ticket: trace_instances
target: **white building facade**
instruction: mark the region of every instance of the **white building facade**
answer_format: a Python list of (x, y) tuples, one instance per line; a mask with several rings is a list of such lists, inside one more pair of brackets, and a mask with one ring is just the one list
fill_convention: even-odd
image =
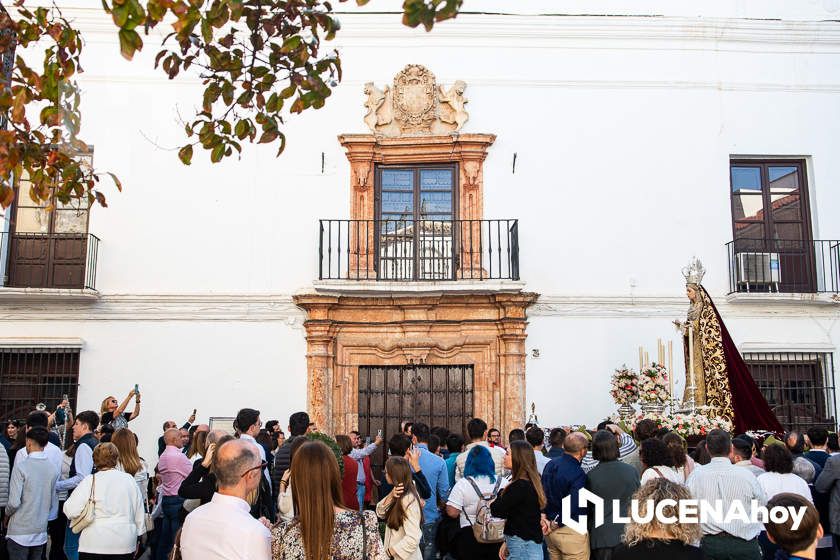
[[(657, 339), (674, 341), (677, 394), (682, 395), (682, 342), (671, 323), (688, 309), (680, 269), (696, 254), (708, 270), (704, 283), (777, 415), (789, 426), (836, 425), (834, 360), (840, 341), (840, 220), (840, 164), (836, 159), (840, 121), (840, 4), (833, 0), (790, 2), (598, 2), (466, 3), (462, 15), (427, 32), (405, 28), (390, 3), (347, 9), (335, 45), (343, 56), (344, 78), (324, 108), (287, 119), (288, 148), (278, 159), (273, 148), (247, 146), (241, 159), (211, 165), (203, 152), (186, 168), (175, 154), (202, 87), (194, 75), (170, 81), (152, 67), (155, 41), (131, 64), (121, 59), (114, 28), (96, 1), (61, 3), (86, 36), (82, 90), (83, 136), (94, 148), (94, 165), (120, 175), (125, 192), (109, 194), (109, 209), (92, 209), (83, 244), (84, 262), (74, 270), (52, 240), (47, 258), (30, 249), (22, 263), (22, 237), (43, 235), (66, 242), (55, 227), (25, 226), (27, 213), (7, 212), (4, 288), (0, 289), (0, 404), (6, 414), (19, 414), (39, 400), (51, 407), (67, 391), (76, 410), (93, 409), (110, 393), (121, 399), (137, 382), (143, 395), (142, 412), (130, 427), (142, 434), (157, 434), (168, 417), (182, 422), (196, 407), (200, 421), (233, 416), (240, 407), (258, 408), (264, 421), (308, 408), (322, 429), (337, 433), (360, 425), (367, 433), (417, 415), (435, 422), (477, 414), (505, 430), (524, 423), (533, 403), (542, 425), (594, 424), (616, 409), (608, 393), (611, 371), (625, 363), (637, 368), (639, 345), (654, 355)], [(447, 91), (459, 79), (466, 84), (468, 120), (457, 133), (393, 139), (375, 137), (365, 125), (364, 84), (388, 85), (408, 65), (423, 65)], [(386, 252), (406, 249), (409, 271), (386, 277)], [(359, 227), (415, 239), (398, 250), (384, 237), (359, 237)], [(406, 216), (387, 205), (401, 200), (413, 206)], [(416, 254), (423, 235), (431, 235), (428, 255)], [(442, 229), (418, 232), (429, 215)], [(359, 239), (374, 240), (374, 248), (358, 251)], [(427, 176), (443, 182), (423, 192)], [(144, 454), (152, 455), (153, 438), (144, 439)], [(471, 231), (484, 241), (468, 245)], [(468, 263), (481, 273), (469, 278)]]

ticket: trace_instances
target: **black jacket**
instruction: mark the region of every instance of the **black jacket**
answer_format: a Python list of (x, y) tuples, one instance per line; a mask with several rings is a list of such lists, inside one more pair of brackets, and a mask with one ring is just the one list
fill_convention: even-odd
[(280, 482), (286, 470), (290, 469), (291, 455), (291, 443), (297, 439), (304, 436), (293, 436), (284, 442), (284, 444), (277, 449), (275, 453), (272, 468), (270, 469), (271, 477), (271, 495), (273, 503), (276, 503), (279, 492)]
[(194, 462), (192, 471), (184, 480), (179, 488), (178, 494), (181, 498), (188, 499), (199, 499), (202, 505), (208, 503), (212, 498), (217, 488), (215, 474), (202, 464), (203, 459), (199, 459)]

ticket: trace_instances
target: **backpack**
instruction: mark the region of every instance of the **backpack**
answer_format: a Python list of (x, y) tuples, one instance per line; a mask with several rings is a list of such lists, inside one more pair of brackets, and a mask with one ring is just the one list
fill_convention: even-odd
[(475, 517), (473, 521), (462, 507), (463, 513), (470, 524), (475, 538), (478, 543), (487, 544), (496, 544), (504, 541), (504, 536), (505, 520), (496, 518), (491, 515), (490, 504), (495, 500), (498, 495), (501, 482), (501, 477), (497, 477), (496, 483), (492, 493), (488, 496), (483, 495), (477, 484), (471, 476), (466, 478), (479, 498), (477, 505)]

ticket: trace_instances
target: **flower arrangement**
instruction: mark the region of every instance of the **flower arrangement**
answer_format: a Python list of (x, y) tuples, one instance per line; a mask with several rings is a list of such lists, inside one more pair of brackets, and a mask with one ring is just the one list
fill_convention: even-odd
[(670, 429), (684, 437), (696, 435), (705, 437), (712, 429), (722, 429), (728, 432), (732, 430), (732, 423), (721, 417), (709, 417), (705, 415), (697, 413), (693, 414), (688, 414), (676, 413), (669, 419), (670, 425)]
[(699, 413), (691, 414), (676, 413), (659, 415), (639, 413), (628, 421), (624, 421), (617, 415), (612, 415), (611, 420), (624, 428), (633, 431), (638, 423), (644, 419), (653, 420), (659, 429), (664, 428), (675, 432), (684, 437), (695, 436), (705, 437), (712, 429), (718, 428), (727, 431), (731, 431), (732, 423), (721, 417), (709, 417)]
[(615, 370), (612, 376), (610, 394), (617, 405), (629, 405), (636, 402), (639, 398), (639, 378), (637, 373), (625, 366)]
[(639, 377), (639, 396), (642, 403), (655, 403), (664, 404), (670, 399), (670, 395), (668, 391), (668, 379), (669, 373), (663, 364), (653, 363), (641, 370)]

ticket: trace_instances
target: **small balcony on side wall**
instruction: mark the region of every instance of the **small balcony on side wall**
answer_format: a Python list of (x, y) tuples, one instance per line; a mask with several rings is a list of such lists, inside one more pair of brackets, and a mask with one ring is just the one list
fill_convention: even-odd
[(835, 293), (840, 291), (840, 240), (810, 240), (806, 241), (794, 240), (737, 239), (726, 244), (729, 262), (730, 294), (762, 293), (785, 294), (818, 294)]
[(319, 225), (319, 280), (332, 280), (381, 282), (506, 281), (519, 281), (519, 238), (518, 219), (466, 220), (438, 220), (434, 219), (374, 220), (321, 219)]
[(84, 292), (95, 294), (99, 238), (91, 233), (30, 233), (2, 232), (0, 239), (0, 266), (2, 270), (3, 287), (8, 294), (20, 293), (63, 294), (73, 296)]

